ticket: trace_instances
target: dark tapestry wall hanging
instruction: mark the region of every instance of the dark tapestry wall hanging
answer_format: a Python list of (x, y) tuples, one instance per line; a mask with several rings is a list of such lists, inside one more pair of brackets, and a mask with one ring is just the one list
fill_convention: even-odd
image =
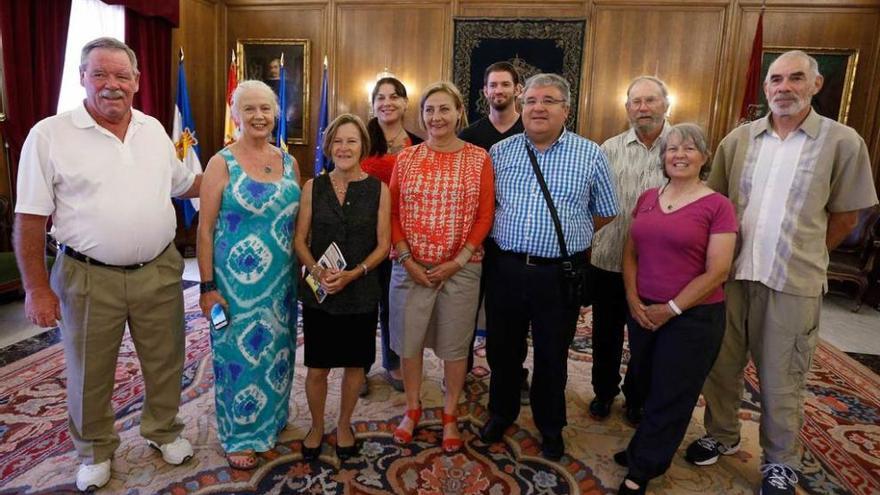
[(576, 130), (577, 126), (579, 94), (586, 21), (582, 20), (562, 20), (540, 19), (531, 20), (497, 19), (454, 19), (453, 82), (462, 90), (471, 123), (489, 113), (488, 105), (482, 92), (484, 69), (494, 62), (507, 61), (517, 67), (524, 80), (537, 73), (546, 72), (556, 73), (566, 78), (571, 85), (572, 104), (566, 125), (567, 129)]

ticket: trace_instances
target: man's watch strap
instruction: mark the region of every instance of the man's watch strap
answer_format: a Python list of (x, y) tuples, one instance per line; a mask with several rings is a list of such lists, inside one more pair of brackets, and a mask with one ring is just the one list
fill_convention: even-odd
[(217, 290), (217, 284), (212, 280), (200, 282), (199, 286), (200, 294), (203, 294)]

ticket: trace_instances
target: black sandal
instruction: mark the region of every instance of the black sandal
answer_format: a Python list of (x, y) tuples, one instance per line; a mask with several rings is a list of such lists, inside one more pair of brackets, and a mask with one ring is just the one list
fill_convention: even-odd
[(304, 461), (310, 462), (318, 458), (321, 452), (323, 443), (323, 434), (321, 435), (321, 439), (318, 445), (314, 447), (308, 447), (305, 443), (306, 439), (312, 431), (311, 428), (302, 441), (301, 453)]
[(338, 435), (337, 436), (337, 441), (335, 449), (337, 457), (342, 461), (344, 461), (352, 457), (358, 456), (360, 452), (360, 446), (354, 431), (352, 427), (350, 427), (351, 434), (354, 438), (353, 444), (349, 446), (342, 446), (339, 444)]

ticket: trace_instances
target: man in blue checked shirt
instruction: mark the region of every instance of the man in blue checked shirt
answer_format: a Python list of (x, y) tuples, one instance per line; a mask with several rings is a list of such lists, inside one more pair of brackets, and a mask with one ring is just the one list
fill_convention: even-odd
[[(598, 145), (563, 128), (571, 105), (569, 82), (555, 74), (537, 74), (526, 82), (522, 100), (524, 132), (499, 142), (490, 151), (495, 173), (496, 212), (493, 230), (486, 248), (493, 251), (486, 267), (487, 360), (492, 371), (489, 403), (490, 419), (481, 430), (481, 438), (488, 443), (500, 441), (507, 427), (516, 421), (520, 411), (519, 378), (527, 352), (527, 335), (531, 324), (534, 353), (534, 368), (530, 399), (534, 420), (542, 436), (542, 455), (557, 462), (565, 452), (561, 429), (566, 425), (565, 398), (568, 348), (573, 338), (580, 305), (566, 296), (563, 278), (563, 262), (569, 262), (577, 268), (587, 264), (593, 234), (618, 214), (617, 202), (606, 159)], [(558, 214), (569, 257), (563, 257), (551, 213), (531, 164), (529, 149), (534, 154)]]

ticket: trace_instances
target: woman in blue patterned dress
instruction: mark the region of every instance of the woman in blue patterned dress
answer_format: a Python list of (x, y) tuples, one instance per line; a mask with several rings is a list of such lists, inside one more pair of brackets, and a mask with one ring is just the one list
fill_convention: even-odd
[(296, 298), (296, 277), (292, 245), (292, 232), (299, 205), (300, 190), (295, 160), (269, 142), (278, 112), (277, 99), (271, 89), (261, 81), (243, 81), (234, 91), (232, 105), (233, 118), (241, 131), (240, 139), (211, 158), (206, 169), (202, 185), (197, 255), (201, 279), (200, 307), (208, 319), (212, 308), (217, 302), (225, 308), (229, 324), (221, 329), (211, 328), (218, 435), (230, 466), (239, 469), (252, 469), (259, 463), (255, 453), (273, 449), (278, 435), (286, 427), (295, 353)]

